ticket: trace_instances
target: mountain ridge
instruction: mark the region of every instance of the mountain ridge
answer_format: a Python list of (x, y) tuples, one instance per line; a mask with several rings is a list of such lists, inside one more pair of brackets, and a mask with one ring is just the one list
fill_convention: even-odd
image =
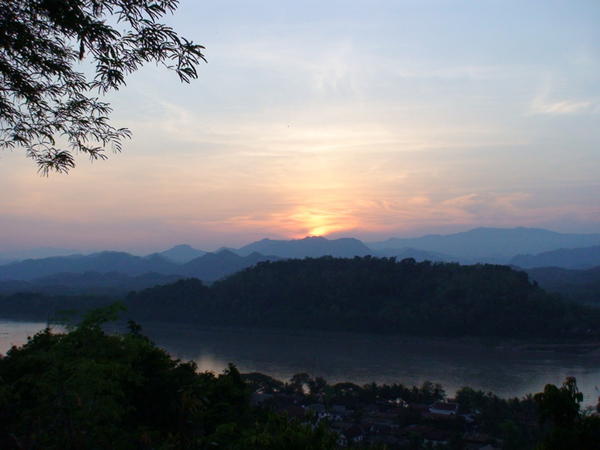
[(187, 244), (180, 244), (174, 246), (167, 250), (157, 253), (160, 255), (170, 261), (181, 264), (184, 264), (196, 258), (204, 255), (209, 252), (201, 250), (195, 248)]
[(562, 248), (533, 255), (517, 255), (510, 260), (510, 264), (516, 266), (524, 268), (545, 267), (560, 267), (568, 269), (585, 269), (600, 266), (600, 245), (580, 248)]
[(466, 231), (444, 235), (438, 234), (430, 234), (415, 238), (390, 238), (384, 241), (367, 243), (373, 250), (411, 247), (417, 249), (451, 255), (460, 258), (464, 262), (478, 258), (502, 260), (506, 263), (513, 257), (519, 254), (535, 254), (560, 248), (573, 248), (600, 245), (600, 234), (593, 233), (589, 234), (559, 233), (554, 231), (538, 228), (517, 227), (513, 228), (497, 228), (479, 227)]
[(282, 240), (275, 240), (266, 238), (258, 241), (253, 242), (237, 249), (237, 253), (244, 257), (254, 252), (287, 258), (319, 257), (327, 255), (337, 257), (343, 257), (364, 256), (372, 253), (372, 249), (368, 247), (361, 241), (355, 238), (348, 238), (330, 239), (320, 236), (308, 236), (302, 239)]

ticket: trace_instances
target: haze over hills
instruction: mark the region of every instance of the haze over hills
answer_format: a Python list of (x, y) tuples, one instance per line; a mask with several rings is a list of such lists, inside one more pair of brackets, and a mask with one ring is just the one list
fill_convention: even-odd
[(152, 255), (148, 257), (141, 257), (122, 252), (105, 251), (88, 255), (80, 255), (62, 256), (38, 259), (31, 259), (0, 266), (0, 280), (30, 280), (59, 273), (110, 272), (117, 272), (129, 275), (139, 275), (150, 272), (165, 274), (175, 274), (176, 265), (157, 255)]
[(286, 258), (318, 257), (327, 255), (337, 257), (344, 257), (365, 256), (373, 253), (372, 249), (369, 248), (359, 240), (354, 238), (345, 238), (330, 240), (323, 237), (311, 236), (302, 239), (292, 240), (278, 240), (264, 239), (247, 245), (238, 249), (236, 253), (245, 256), (254, 252)]
[(555, 267), (543, 267), (530, 269), (526, 270), (531, 280), (536, 281), (541, 287), (549, 292), (557, 293), (567, 298), (580, 303), (586, 303), (591, 305), (600, 306), (600, 266), (585, 270), (572, 270)]
[(460, 258), (436, 252), (428, 251), (412, 248), (404, 248), (400, 249), (389, 249), (373, 250), (372, 254), (381, 257), (394, 257), (399, 260), (407, 258), (412, 258), (418, 261), (424, 261), (426, 260), (434, 262), (460, 262)]
[(4, 257), (0, 257), (0, 266), (3, 265), (8, 264), (15, 261), (14, 259)]
[(600, 234), (573, 234), (559, 233), (543, 229), (517, 227), (519, 228), (477, 228), (464, 232), (446, 235), (428, 235), (416, 238), (391, 238), (382, 242), (369, 243), (370, 248), (376, 250), (391, 249), (395, 248), (402, 249), (407, 247), (450, 255), (464, 259), (478, 260), (485, 259), (509, 259), (520, 254), (534, 254), (564, 248), (588, 247), (600, 244)]
[(53, 247), (38, 247), (34, 248), (4, 252), (0, 253), (0, 260), (7, 260), (11, 261), (29, 259), (37, 259), (58, 256), (67, 256), (81, 253), (81, 252), (73, 249)]
[(182, 245), (177, 245), (165, 251), (158, 253), (160, 255), (170, 261), (177, 263), (183, 264), (188, 262), (194, 259), (202, 256), (206, 254), (207, 252), (200, 250), (194, 248), (189, 245), (185, 244), (180, 244)]
[(15, 251), (5, 251), (0, 254), (0, 265), (4, 265), (13, 262), (28, 259), (38, 259), (59, 256), (65, 256), (79, 254), (78, 250), (52, 247), (39, 247), (37, 248), (26, 249)]
[(273, 256), (267, 256), (254, 252), (246, 256), (241, 256), (227, 250), (222, 250), (216, 253), (208, 253), (181, 266), (180, 273), (187, 276), (199, 278), (205, 281), (214, 281), (263, 261), (274, 261), (280, 258)]
[[(600, 245), (583, 248), (568, 249), (564, 245), (600, 241), (600, 234), (585, 235), (557, 233), (546, 230), (523, 228), (504, 229), (492, 228), (479, 228), (470, 231), (443, 236), (433, 235), (410, 239), (393, 238), (387, 241), (373, 244), (371, 248), (355, 238), (331, 239), (320, 237), (310, 237), (294, 240), (279, 240), (263, 239), (237, 249), (224, 249), (214, 253), (207, 253), (187, 245), (179, 245), (161, 252), (142, 257), (122, 252), (107, 251), (85, 255), (56, 256), (48, 258), (32, 259), (0, 265), (0, 280), (13, 280), (30, 281), (57, 274), (95, 272), (102, 274), (112, 272), (130, 276), (137, 276), (147, 273), (185, 277), (197, 277), (207, 282), (211, 282), (255, 264), (260, 261), (290, 258), (319, 257), (323, 256), (346, 257), (364, 256), (395, 257), (399, 260), (413, 258), (418, 261), (455, 262), (470, 264), (481, 262), (508, 263), (525, 268), (544, 266), (575, 268), (591, 267), (600, 264)], [(536, 255), (522, 255), (535, 248), (552, 248), (552, 251)], [(406, 247), (407, 242), (415, 247)]]
[(600, 245), (591, 247), (567, 249), (561, 249), (545, 252), (535, 255), (518, 255), (511, 259), (510, 264), (523, 268), (544, 267), (558, 267), (576, 269), (582, 269), (600, 266)]
[[(600, 337), (600, 310), (571, 303), (545, 292), (529, 280), (527, 274), (507, 266), (416, 263), (411, 260), (396, 261), (386, 258), (343, 258), (323, 257), (262, 262), (210, 285), (196, 279), (179, 280), (172, 284), (155, 287), (127, 295), (124, 301), (128, 309), (127, 315), (134, 320), (211, 325), (364, 332), (437, 336), (575, 337)], [(61, 310), (76, 307), (94, 307), (112, 302), (111, 298), (96, 296), (49, 296), (23, 293), (10, 296), (0, 296), (0, 311), (4, 317), (41, 318), (51, 317)]]
[(104, 295), (119, 296), (127, 293), (159, 285), (170, 284), (182, 278), (178, 275), (165, 275), (154, 273), (146, 273), (142, 275), (132, 276), (117, 272), (102, 273), (98, 272), (87, 272), (83, 273), (60, 273), (47, 276), (28, 281), (20, 280), (0, 281), (0, 294), (12, 294), (22, 292), (32, 292), (50, 295)]
[[(47, 291), (49, 286), (56, 286), (57, 279), (62, 286), (70, 286), (74, 289), (79, 289), (86, 278), (93, 286), (106, 287), (108, 274), (116, 278), (113, 287), (143, 284), (155, 278), (159, 285), (165, 276), (170, 280), (188, 277), (195, 277), (207, 282), (211, 282), (255, 264), (260, 261), (275, 260), (280, 258), (253, 253), (247, 256), (241, 256), (226, 250), (215, 253), (207, 253), (184, 264), (176, 264), (157, 254), (141, 257), (119, 252), (104, 252), (88, 255), (75, 255), (63, 257), (56, 257), (16, 262), (0, 267), (0, 291), (13, 292), (29, 288)], [(139, 277), (134, 280), (122, 277)]]

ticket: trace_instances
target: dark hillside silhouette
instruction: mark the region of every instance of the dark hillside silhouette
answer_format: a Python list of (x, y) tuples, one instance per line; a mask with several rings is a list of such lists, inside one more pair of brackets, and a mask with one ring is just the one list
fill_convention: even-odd
[(213, 281), (217, 280), (262, 261), (275, 260), (280, 259), (273, 256), (265, 256), (255, 252), (245, 256), (240, 256), (228, 250), (222, 250), (216, 253), (208, 253), (185, 264), (179, 269), (179, 273), (191, 277), (199, 278), (205, 281)]
[(600, 307), (600, 266), (591, 269), (583, 270), (572, 270), (555, 267), (538, 268), (528, 269), (527, 272), (532, 280), (535, 280), (541, 287), (550, 292), (556, 292), (567, 298), (577, 302), (593, 304)]
[[(487, 265), (462, 266), (452, 263), (417, 262), (411, 259), (398, 262), (390, 258), (358, 257), (350, 259), (323, 257), (262, 262), (210, 285), (193, 278), (129, 294), (125, 300), (129, 316), (136, 321), (179, 322), (207, 325), (292, 329), (312, 329), (424, 336), (481, 336), (562, 338), (567, 337), (587, 338), (600, 336), (600, 310), (565, 301), (560, 296), (549, 294), (530, 281), (526, 273), (514, 270), (507, 266)], [(47, 297), (37, 294), (20, 294), (0, 298), (0, 316), (45, 319), (63, 309), (86, 309), (110, 302), (110, 298), (66, 296)]]
[(132, 317), (138, 320), (170, 320), (205, 324), (287, 328), (304, 328), (418, 335), (459, 336), (584, 336), (599, 333), (600, 312), (565, 302), (529, 282), (527, 274), (505, 266), (417, 263), (413, 260), (395, 261), (391, 259), (366, 257), (349, 259), (325, 257), (317, 259), (291, 260), (261, 263), (233, 275), (208, 287), (196, 280), (183, 280), (174, 284), (146, 290), (129, 296), (127, 302)]

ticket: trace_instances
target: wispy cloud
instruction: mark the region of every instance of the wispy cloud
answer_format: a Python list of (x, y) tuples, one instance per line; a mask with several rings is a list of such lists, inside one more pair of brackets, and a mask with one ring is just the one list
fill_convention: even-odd
[(530, 114), (553, 115), (569, 115), (591, 113), (600, 113), (600, 103), (597, 99), (591, 98), (584, 99), (580, 98), (566, 98), (559, 99), (556, 95), (552, 95), (551, 83), (547, 81), (530, 103)]
[(561, 115), (582, 113), (589, 112), (595, 112), (596, 110), (594, 103), (590, 101), (570, 100), (554, 101), (554, 102), (536, 98), (531, 105), (531, 109), (532, 113), (537, 114)]

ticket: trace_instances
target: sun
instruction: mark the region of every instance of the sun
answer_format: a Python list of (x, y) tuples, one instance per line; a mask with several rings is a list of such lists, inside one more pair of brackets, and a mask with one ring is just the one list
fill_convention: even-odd
[(325, 226), (319, 226), (308, 231), (308, 235), (311, 236), (323, 236), (331, 232), (332, 231), (330, 226), (329, 226), (323, 225)]
[(356, 220), (347, 216), (333, 212), (316, 210), (308, 210), (304, 209), (292, 215), (292, 219), (296, 223), (297, 237), (312, 236), (325, 236), (332, 233), (354, 228), (356, 225)]

